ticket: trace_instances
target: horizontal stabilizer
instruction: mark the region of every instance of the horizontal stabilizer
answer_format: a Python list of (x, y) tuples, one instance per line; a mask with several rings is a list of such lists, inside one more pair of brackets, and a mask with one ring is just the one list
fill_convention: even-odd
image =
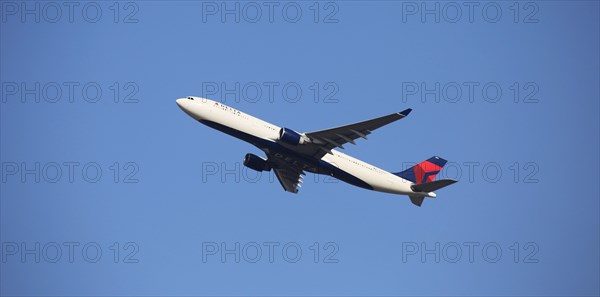
[(457, 180), (449, 179), (443, 179), (435, 181), (419, 184), (415, 184), (410, 187), (416, 192), (432, 192), (441, 188), (448, 186), (457, 182)]

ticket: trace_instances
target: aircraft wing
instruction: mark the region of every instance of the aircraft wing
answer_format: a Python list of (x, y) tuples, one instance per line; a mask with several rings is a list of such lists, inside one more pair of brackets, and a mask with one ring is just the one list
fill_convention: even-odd
[(361, 138), (367, 139), (367, 135), (376, 129), (405, 117), (413, 110), (409, 108), (403, 111), (395, 113), (385, 116), (365, 121), (352, 124), (319, 131), (305, 133), (311, 140), (312, 143), (318, 146), (318, 152), (312, 156), (320, 158), (327, 153), (331, 153), (331, 149), (338, 147), (344, 149), (343, 144), (350, 143), (355, 144), (354, 139)]
[(303, 177), (305, 174), (302, 169), (301, 164), (300, 165), (296, 159), (293, 163), (287, 163), (284, 159), (276, 158), (269, 154), (268, 157), (268, 161), (272, 164), (275, 174), (285, 191), (295, 193), (297, 193), (300, 187), (303, 180)]

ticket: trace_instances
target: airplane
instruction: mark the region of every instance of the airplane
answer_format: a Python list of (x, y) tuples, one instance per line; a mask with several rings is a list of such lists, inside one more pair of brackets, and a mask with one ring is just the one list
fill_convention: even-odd
[(384, 170), (340, 152), (334, 148), (344, 149), (343, 145), (347, 143), (356, 144), (355, 140), (359, 138), (367, 139), (367, 135), (378, 128), (408, 116), (412, 109), (406, 110), (366, 121), (319, 131), (300, 133), (291, 129), (277, 126), (252, 116), (219, 102), (199, 97), (190, 97), (176, 99), (176, 104), (187, 114), (201, 123), (254, 145), (266, 154), (266, 159), (250, 153), (246, 154), (243, 164), (249, 168), (260, 172), (273, 170), (281, 185), (286, 192), (297, 193), (301, 185), (305, 172), (328, 175), (355, 186), (376, 191), (395, 194), (407, 195), (414, 205), (421, 206), (425, 198), (433, 198), (437, 196), (434, 191), (457, 182), (457, 180), (447, 179), (434, 180), (447, 161), (441, 157), (435, 156), (401, 172), (392, 173)]

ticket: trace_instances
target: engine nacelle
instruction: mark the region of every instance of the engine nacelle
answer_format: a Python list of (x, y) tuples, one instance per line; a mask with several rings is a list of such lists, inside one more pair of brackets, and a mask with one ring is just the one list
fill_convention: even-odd
[(300, 134), (288, 128), (282, 128), (279, 133), (279, 140), (286, 143), (296, 145), (305, 143), (307, 139), (306, 136)]
[(249, 153), (245, 155), (245, 156), (243, 164), (247, 167), (252, 169), (256, 171), (269, 171), (272, 169), (271, 168), (268, 163), (267, 160), (253, 154)]

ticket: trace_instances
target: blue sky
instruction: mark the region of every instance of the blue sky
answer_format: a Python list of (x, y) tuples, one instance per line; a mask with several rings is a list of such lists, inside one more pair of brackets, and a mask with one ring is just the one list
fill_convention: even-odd
[[(268, 2), (88, 2), (84, 3), (0, 1), (0, 15), (0, 106), (2, 179), (0, 193), (0, 293), (4, 295), (484, 295), (599, 295), (599, 169), (599, 2), (593, 1), (487, 2), (283, 2), (278, 5)], [(308, 175), (299, 194), (285, 193), (271, 174), (257, 175), (241, 165), (245, 153), (261, 154), (257, 148), (194, 122), (177, 107), (174, 99), (190, 95), (209, 97), (273, 123), (300, 131), (319, 130), (413, 108), (408, 118), (381, 129), (344, 152), (387, 170), (397, 171), (436, 154), (450, 160), (441, 176), (460, 180), (417, 208), (406, 197), (367, 191), (325, 177)]]

